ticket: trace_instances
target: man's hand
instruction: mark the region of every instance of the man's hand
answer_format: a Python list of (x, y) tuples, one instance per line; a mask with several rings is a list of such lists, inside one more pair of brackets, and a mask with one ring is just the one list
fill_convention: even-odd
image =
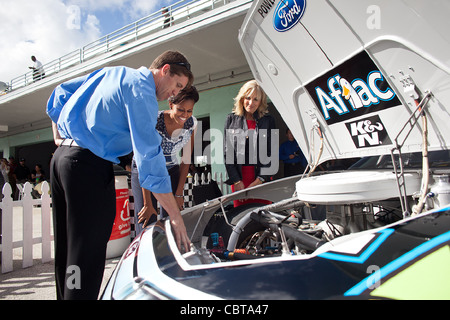
[(160, 203), (162, 207), (166, 210), (169, 215), (175, 238), (178, 248), (181, 252), (181, 245), (183, 245), (185, 249), (185, 252), (189, 252), (191, 243), (187, 233), (186, 228), (176, 201), (172, 193), (153, 193), (156, 198)]
[(182, 252), (182, 248), (181, 245), (185, 246), (184, 247), (185, 252), (189, 252), (191, 243), (189, 238), (187, 235), (187, 233), (184, 222), (182, 218), (181, 214), (179, 214), (174, 216), (170, 216), (170, 220), (177, 245), (178, 249)]

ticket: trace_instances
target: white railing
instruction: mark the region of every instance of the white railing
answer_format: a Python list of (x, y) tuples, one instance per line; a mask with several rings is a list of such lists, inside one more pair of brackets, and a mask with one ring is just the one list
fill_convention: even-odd
[[(236, 0), (182, 0), (167, 7), (168, 11), (166, 14), (162, 9), (152, 14), (107, 35), (77, 50), (71, 52), (57, 59), (43, 65), (44, 72), (46, 77), (50, 76), (70, 67), (80, 64), (88, 60), (105, 53), (138, 40), (153, 33), (158, 32), (171, 26), (182, 22), (203, 14), (208, 11)], [(11, 80), (8, 86), (8, 92), (31, 84), (35, 82), (33, 78), (33, 70), (27, 73)], [(171, 32), (170, 27), (166, 32)]]
[[(42, 195), (40, 199), (33, 199), (32, 193), (34, 188), (32, 184), (26, 183), (22, 186), (18, 184), (19, 192), (18, 200), (14, 201), (11, 196), (12, 192), (11, 186), (7, 182), (4, 186), (0, 198), (4, 197), (0, 203), (1, 221), (0, 229), (1, 235), (1, 272), (5, 273), (13, 271), (14, 249), (18, 249), (22, 248), (22, 268), (33, 266), (33, 250), (34, 245), (41, 244), (41, 260), (43, 264), (52, 260), (52, 246), (53, 236), (51, 200), (49, 191), (50, 189), (48, 182), (43, 182), (41, 186)], [(210, 173), (206, 174), (189, 176), (185, 186), (185, 196), (190, 194), (189, 190), (195, 186), (207, 184), (211, 182), (212, 177)], [(223, 195), (230, 193), (229, 186), (224, 183), (226, 179), (222, 173), (214, 173), (214, 179), (218, 185)], [(185, 199), (185, 206), (189, 207), (194, 204), (192, 199)], [(14, 221), (21, 221), (22, 226), (18, 226), (14, 225)], [(22, 215), (22, 219), (15, 219), (14, 215)], [(40, 217), (40, 222), (32, 218)], [(14, 234), (14, 230), (19, 230), (18, 234)], [(130, 202), (130, 210), (134, 207)], [(37, 228), (39, 232), (34, 232)], [(37, 237), (34, 233), (38, 233)], [(20, 259), (20, 256), (15, 258)]]

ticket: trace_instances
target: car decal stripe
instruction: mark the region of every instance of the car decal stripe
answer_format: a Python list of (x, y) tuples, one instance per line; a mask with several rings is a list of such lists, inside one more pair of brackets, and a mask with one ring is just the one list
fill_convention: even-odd
[(361, 264), (365, 262), (379, 247), (394, 231), (394, 229), (386, 229), (379, 232), (379, 236), (363, 251), (357, 256), (338, 253), (330, 252), (326, 252), (317, 256), (319, 257), (327, 259), (340, 261), (352, 263), (356, 263)]
[(369, 285), (373, 285), (373, 284), (376, 279), (380, 280), (382, 279), (423, 254), (446, 242), (450, 241), (450, 231), (448, 231), (418, 246), (380, 269), (378, 274), (373, 273), (369, 276), (364, 279), (345, 293), (344, 296), (356, 296), (361, 294), (368, 289), (369, 289)]

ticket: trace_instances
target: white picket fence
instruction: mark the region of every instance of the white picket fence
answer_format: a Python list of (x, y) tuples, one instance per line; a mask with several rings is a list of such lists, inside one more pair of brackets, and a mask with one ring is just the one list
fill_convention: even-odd
[[(52, 260), (52, 242), (53, 238), (51, 220), (51, 198), (49, 192), (50, 188), (48, 182), (42, 183), (42, 195), (40, 199), (33, 199), (32, 195), (33, 185), (29, 183), (25, 183), (20, 193), (19, 200), (13, 201), (12, 195), (12, 189), (8, 182), (3, 186), (3, 198), (0, 203), (1, 215), (1, 267), (2, 273), (13, 271), (14, 249), (22, 248), (22, 267), (26, 268), (33, 265), (33, 248), (35, 244), (41, 244), (41, 260), (43, 264)], [(14, 230), (17, 226), (13, 226), (14, 214), (22, 214), (22, 237), (18, 240), (14, 240)], [(34, 237), (33, 233), (34, 227), (37, 222), (33, 220), (34, 211), (39, 209), (41, 210), (40, 232), (40, 236)]]
[[(212, 180), (216, 181), (220, 190), (221, 190), (222, 194), (228, 194), (232, 191), (231, 190), (229, 185), (225, 184), (225, 182), (228, 178), (222, 173), (215, 173), (214, 175), (214, 179), (212, 178), (212, 174), (207, 172), (206, 176), (203, 172), (201, 175), (195, 174), (192, 178), (193, 187), (194, 186), (205, 184), (209, 184)], [(188, 182), (190, 181), (188, 175)]]
[[(22, 259), (22, 268), (32, 267), (35, 260), (45, 263), (52, 260), (53, 234), (50, 188), (48, 182), (43, 182), (41, 186), (42, 195), (40, 199), (32, 199), (33, 184), (27, 183), (23, 186), (19, 185), (19, 198), (15, 202), (11, 196), (13, 190), (7, 182), (4, 186), (0, 198), (1, 223), (0, 227), (1, 235), (1, 242), (0, 246), (1, 254), (1, 272), (5, 273), (13, 271), (13, 265), (14, 259)], [(193, 186), (204, 184), (208, 184), (212, 178), (211, 174), (197, 174), (193, 177), (188, 177), (185, 187), (185, 195), (190, 194)], [(231, 191), (224, 181), (223, 175), (215, 173), (214, 178), (223, 194), (227, 194)], [(22, 221), (22, 226), (15, 226), (13, 221)], [(15, 249), (22, 249), (22, 254), (14, 254)], [(22, 215), (22, 219), (14, 219), (14, 215)], [(35, 245), (40, 245), (41, 254), (34, 252), (39, 250)], [(186, 206), (192, 205), (192, 202), (186, 201)], [(14, 230), (18, 230), (22, 231), (14, 235)], [(40, 221), (36, 221), (35, 217), (40, 218)], [(39, 259), (34, 259), (34, 256), (39, 256)]]

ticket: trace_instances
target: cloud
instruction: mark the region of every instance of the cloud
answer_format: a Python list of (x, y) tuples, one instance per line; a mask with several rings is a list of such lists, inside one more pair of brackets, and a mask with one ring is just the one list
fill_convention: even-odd
[(129, 2), (131, 2), (131, 6), (128, 7), (127, 13), (130, 17), (134, 19), (138, 19), (142, 17), (150, 14), (157, 11), (157, 10), (161, 9), (163, 1), (159, 2), (155, 1), (141, 0), (133, 0)]
[(104, 35), (160, 9), (164, 6), (177, 2), (177, 0), (42, 0), (35, 1), (25, 0), (0, 0), (0, 32), (1, 36), (0, 47), (0, 81), (7, 82), (30, 71), (28, 67), (32, 65), (31, 56), (33, 55), (45, 65), (62, 56), (79, 49), (89, 43), (99, 39)]
[(88, 10), (92, 12), (106, 11), (113, 12), (120, 12), (123, 16), (124, 20), (137, 20), (158, 10), (163, 6), (176, 2), (178, 1), (176, 0), (105, 0), (68, 0), (69, 4), (78, 6), (84, 10)]
[(162, 6), (167, 5), (178, 1), (174, 0), (133, 0), (68, 0), (67, 2), (71, 4), (80, 6), (82, 8), (88, 9), (93, 11), (97, 11), (106, 9), (113, 10), (114, 8), (121, 11), (125, 10), (129, 14), (137, 15), (142, 17), (142, 14), (148, 14), (157, 10)]
[(28, 66), (32, 66), (31, 55), (35, 55), (43, 64), (50, 62), (70, 52), (80, 48), (84, 45), (101, 37), (98, 19), (93, 15), (78, 15), (70, 5), (66, 5), (62, 0), (41, 0), (37, 1), (21, 0), (0, 0), (0, 22), (0, 32), (2, 39), (0, 43), (0, 55), (1, 59), (0, 74), (0, 81), (8, 82), (13, 78), (29, 72)]

